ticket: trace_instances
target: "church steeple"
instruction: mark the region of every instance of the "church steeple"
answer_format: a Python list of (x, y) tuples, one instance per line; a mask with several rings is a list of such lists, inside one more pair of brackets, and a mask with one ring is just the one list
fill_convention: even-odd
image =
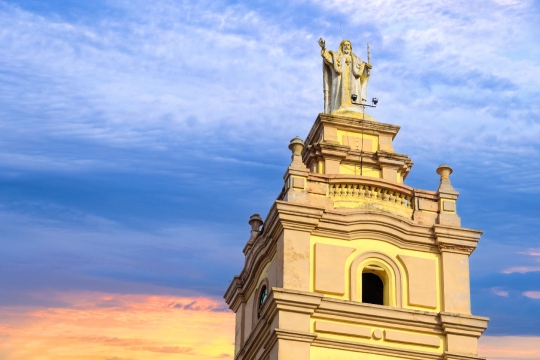
[[(224, 297), (236, 316), (235, 359), (287, 360), (368, 359), (376, 360), (405, 359), (478, 360), (477, 341), (487, 326), (488, 319), (470, 315), (469, 257), (476, 247), (482, 232), (462, 227), (457, 211), (457, 192), (450, 183), (451, 168), (447, 165), (439, 166), (440, 183), (437, 191), (416, 189), (403, 184), (413, 164), (407, 155), (395, 153), (393, 141), (399, 130), (399, 126), (358, 118), (363, 112), (352, 114), (349, 103), (319, 115), (304, 141), (297, 137), (290, 141), (291, 161), (284, 174), (284, 187), (263, 222), (258, 214), (250, 217), (251, 235), (244, 248), (245, 264), (241, 274), (233, 279)], [(354, 65), (353, 52), (342, 53), (352, 58), (349, 65)], [(341, 75), (354, 76), (354, 71), (349, 74), (340, 67)]]

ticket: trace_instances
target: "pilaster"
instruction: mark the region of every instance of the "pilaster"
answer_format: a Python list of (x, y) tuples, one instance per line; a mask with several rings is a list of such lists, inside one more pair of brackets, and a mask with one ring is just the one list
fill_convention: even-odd
[(482, 233), (481, 231), (437, 225), (433, 227), (435, 238), (441, 254), (441, 263), (443, 302), (443, 311), (452, 313), (465, 314), (470, 314), (470, 289), (469, 266), (469, 257), (476, 247)]
[(440, 312), (441, 323), (447, 338), (446, 344), (445, 359), (460, 359), (464, 358), (471, 359), (478, 359), (478, 339), (486, 329), (489, 319), (484, 317), (458, 315), (446, 312)]

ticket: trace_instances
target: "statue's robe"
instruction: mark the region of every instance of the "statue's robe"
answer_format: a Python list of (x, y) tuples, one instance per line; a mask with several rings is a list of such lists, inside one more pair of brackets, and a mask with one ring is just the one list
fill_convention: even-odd
[(323, 73), (325, 104), (325, 113), (331, 113), (341, 108), (351, 107), (351, 94), (357, 95), (356, 103), (365, 103), (367, 95), (367, 86), (370, 74), (368, 65), (352, 52), (348, 55), (323, 49), (321, 53), (323, 60)]

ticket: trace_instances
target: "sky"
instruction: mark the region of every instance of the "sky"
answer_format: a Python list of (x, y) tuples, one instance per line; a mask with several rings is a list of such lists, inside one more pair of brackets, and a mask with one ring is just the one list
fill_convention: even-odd
[(324, 0), (254, 1), (0, 0), (0, 359), (200, 359), (233, 358), (234, 316), (225, 306), (222, 295), (243, 264), (242, 248), (249, 237), (248, 217), (257, 212), (264, 218), (283, 185), (282, 176), (290, 161), (289, 140), (295, 136), (305, 138), (323, 105), (321, 60), (317, 40), (323, 36), (328, 48), (336, 49), (341, 39), (351, 39), (354, 52), (364, 59), (369, 42), (373, 67), (367, 96), (379, 98), (379, 106), (371, 112), (378, 121), (402, 126), (393, 144), (397, 152), (409, 155), (415, 164), (405, 183), (411, 187), (435, 190), (438, 185), (437, 165), (445, 162), (453, 167), (452, 183), (459, 192), (458, 211), (464, 227), (484, 230), (479, 246), (470, 259), (473, 314), (492, 318), (480, 344), (480, 354), (494, 360), (540, 359), (540, 143), (540, 1), (487, 0), (467, 1), (380, 0), (376, 1)]

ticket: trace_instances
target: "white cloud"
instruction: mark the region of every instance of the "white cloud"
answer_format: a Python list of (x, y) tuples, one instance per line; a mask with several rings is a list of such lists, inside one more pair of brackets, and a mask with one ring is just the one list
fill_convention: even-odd
[[(367, 35), (377, 42), (371, 47), (375, 61), (373, 75), (374, 90), (380, 93), (382, 107), (390, 107), (385, 112), (386, 122), (395, 117), (408, 130), (405, 141), (415, 143), (414, 137), (427, 148), (440, 152), (442, 147), (460, 153), (483, 150), (496, 153), (538, 150), (536, 139), (540, 130), (540, 108), (535, 100), (540, 92), (539, 78), (531, 75), (540, 73), (540, 63), (537, 56), (540, 51), (538, 20), (538, 12), (531, 1), (499, 4), (487, 0), (474, 2), (414, 1), (386, 0), (360, 4), (355, 1), (316, 1), (322, 6), (339, 11), (353, 24), (370, 24), (378, 30)], [(377, 60), (377, 52), (392, 52), (395, 56)]]
[(240, 6), (212, 6), (208, 3), (193, 4), (161, 2), (151, 6), (132, 3), (125, 9), (132, 17), (119, 22), (114, 19), (106, 19), (97, 23), (72, 24), (32, 14), (8, 5), (3, 5), (0, 19), (5, 26), (0, 41), (6, 55), (0, 64), (6, 73), (13, 73), (13, 88), (21, 91), (19, 98), (2, 93), (2, 101), (12, 100), (24, 114), (4, 114), (11, 122), (4, 126), (13, 131), (21, 131), (21, 121), (33, 123), (35, 131), (44, 129), (48, 135), (62, 137), (73, 136), (130, 145), (144, 142), (145, 146), (152, 145), (171, 131), (178, 139), (197, 132), (230, 128), (229, 133), (238, 136), (250, 135), (268, 125), (285, 129), (283, 118), (286, 112), (293, 116), (306, 107), (306, 99), (301, 78), (290, 76), (298, 69), (307, 67), (309, 73), (319, 66), (318, 62), (307, 63), (302, 57), (294, 56), (284, 47), (293, 39), (311, 37), (305, 31), (293, 29), (287, 31), (267, 22), (257, 13)]
[[(11, 150), (0, 155), (0, 163), (12, 167), (18, 157), (36, 157), (24, 163), (40, 167), (44, 160), (68, 165), (76, 160), (49, 153), (56, 142), (85, 140), (107, 146), (170, 151), (173, 144), (200, 139), (233, 147), (246, 142), (259, 142), (272, 150), (295, 135), (304, 136), (322, 107), (320, 59), (316, 39), (322, 33), (330, 47), (336, 47), (341, 37), (336, 18), (343, 18), (343, 37), (351, 38), (356, 51), (363, 56), (363, 42), (371, 41), (374, 67), (369, 93), (382, 99), (374, 114), (380, 121), (398, 124), (404, 128), (396, 139), (396, 151), (407, 152), (416, 161), (452, 156), (477, 164), (476, 158), (490, 158), (505, 164), (514, 164), (511, 157), (538, 154), (537, 138), (540, 131), (540, 83), (536, 75), (540, 72), (538, 13), (529, 2), (448, 2), (383, 0), (360, 5), (351, 1), (315, 2), (304, 6), (315, 14), (311, 23), (303, 23), (300, 12), (260, 8), (244, 4), (163, 0), (158, 2), (126, 1), (110, 2), (120, 11), (121, 16), (77, 21), (34, 14), (7, 3), (0, 3), (0, 20), (4, 25), (0, 37), (0, 45), (5, 55), (0, 60), (0, 79), (4, 85), (0, 93), (0, 135), (0, 143)], [(537, 191), (537, 175), (520, 166), (509, 173), (517, 179), (531, 179), (518, 185), (526, 191)], [(109, 162), (84, 160), (87, 167)]]

